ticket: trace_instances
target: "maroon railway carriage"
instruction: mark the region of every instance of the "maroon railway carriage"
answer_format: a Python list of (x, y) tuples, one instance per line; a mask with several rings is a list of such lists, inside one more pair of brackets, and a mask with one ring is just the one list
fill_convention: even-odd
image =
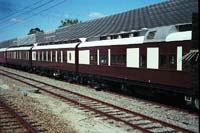
[(16, 67), (22, 69), (27, 70), (31, 70), (32, 64), (31, 50), (33, 46), (33, 44), (29, 45), (22, 46), (24, 45), (11, 47), (6, 50), (6, 60), (8, 65)]
[(191, 24), (185, 24), (181, 25), (175, 25), (160, 27), (149, 29), (144, 29), (140, 31), (135, 31), (128, 33), (124, 33), (112, 35), (109, 35), (99, 38), (104, 40), (90, 41), (84, 42), (79, 45), (79, 69), (80, 77), (84, 79), (91, 80), (95, 80), (99, 87), (106, 82), (117, 82), (121, 84), (121, 89), (125, 91), (137, 91), (143, 93), (142, 87), (137, 87), (136, 86), (134, 90), (130, 90), (126, 87), (130, 85), (148, 87), (147, 91), (154, 91), (158, 92), (172, 94), (170, 95), (176, 94), (184, 96), (188, 95), (192, 96), (191, 83), (186, 64), (183, 64), (182, 60), (182, 56), (188, 52), (191, 48)]
[(49, 75), (59, 76), (61, 75), (67, 77), (74, 77), (75, 73), (77, 72), (77, 68), (75, 64), (76, 64), (76, 60), (77, 60), (75, 56), (76, 55), (76, 51), (75, 50), (78, 44), (79, 45), (81, 42), (81, 40), (77, 39), (73, 40), (64, 41), (60, 42), (56, 42), (40, 44), (32, 49), (32, 57), (33, 69), (34, 69)]
[(0, 51), (0, 64), (6, 64), (6, 48), (1, 48)]

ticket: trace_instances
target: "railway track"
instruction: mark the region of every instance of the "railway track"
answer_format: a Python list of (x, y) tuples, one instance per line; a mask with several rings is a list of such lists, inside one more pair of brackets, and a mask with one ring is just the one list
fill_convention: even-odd
[(119, 107), (96, 99), (67, 90), (46, 83), (33, 79), (3, 70), (0, 70), (0, 74), (8, 77), (26, 84), (38, 89), (51, 95), (64, 101), (72, 103), (86, 110), (93, 112), (102, 117), (104, 117), (108, 120), (112, 120), (121, 123), (121, 126), (127, 126), (132, 130), (136, 132), (136, 131), (147, 132), (145, 133), (156, 132), (194, 132), (189, 130), (157, 119), (152, 118), (148, 116)]
[[(141, 98), (136, 97), (134, 96), (134, 99), (143, 104), (149, 107), (152, 106), (157, 108), (161, 108), (165, 110), (166, 111), (172, 111), (176, 110), (176, 111), (188, 114), (194, 115), (198, 115), (197, 112), (197, 110), (191, 109), (187, 109), (179, 107), (176, 107), (172, 105), (168, 105), (161, 102), (156, 101), (152, 101)], [(133, 96), (129, 96), (124, 94), (120, 94), (116, 92), (111, 91), (107, 91), (106, 90), (107, 94), (114, 95), (122, 97), (129, 99), (132, 99), (133, 97)]]
[(28, 122), (18, 113), (1, 99), (0, 100), (0, 133), (12, 133), (10, 132), (15, 133), (39, 133), (39, 131), (35, 128)]

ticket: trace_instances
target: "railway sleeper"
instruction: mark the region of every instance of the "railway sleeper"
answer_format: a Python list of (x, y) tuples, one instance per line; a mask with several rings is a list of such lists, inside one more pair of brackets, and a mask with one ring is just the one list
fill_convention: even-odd
[(175, 130), (171, 128), (165, 127), (161, 127), (163, 128), (155, 128), (150, 130), (151, 132), (160, 133), (174, 132)]
[(112, 112), (114, 113), (109, 113), (109, 114), (120, 117), (120, 119), (122, 115), (125, 115), (125, 113), (121, 112)]
[(106, 113), (117, 112), (117, 111), (112, 108), (111, 108), (105, 107), (107, 108), (98, 108), (98, 110)]
[(157, 123), (150, 123), (146, 125), (141, 125), (141, 127), (149, 130), (152, 129), (157, 128), (161, 128), (163, 126), (161, 124)]
[(140, 126), (143, 125), (151, 124), (153, 122), (146, 120), (137, 120), (133, 122), (131, 123), (133, 123)]

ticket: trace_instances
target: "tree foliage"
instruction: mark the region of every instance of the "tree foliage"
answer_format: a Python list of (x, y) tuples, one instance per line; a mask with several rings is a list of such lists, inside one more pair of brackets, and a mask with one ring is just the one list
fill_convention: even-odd
[(61, 20), (61, 26), (60, 24), (59, 28), (62, 27), (71, 25), (79, 23), (80, 23), (82, 22), (77, 19), (72, 20), (74, 19), (64, 19), (66, 20)]
[(31, 28), (29, 31), (28, 35), (33, 34), (40, 32), (43, 33), (44, 31), (37, 27), (35, 28)]

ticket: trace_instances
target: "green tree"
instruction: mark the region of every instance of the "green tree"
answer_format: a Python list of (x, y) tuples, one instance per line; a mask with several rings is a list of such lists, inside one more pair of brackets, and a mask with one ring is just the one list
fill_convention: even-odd
[(59, 28), (62, 27), (71, 25), (79, 23), (80, 23), (82, 22), (77, 19), (64, 19), (66, 20), (61, 20), (61, 26), (60, 24)]
[(28, 35), (38, 33), (39, 32), (44, 33), (44, 31), (37, 27), (35, 28), (31, 28), (29, 31)]

